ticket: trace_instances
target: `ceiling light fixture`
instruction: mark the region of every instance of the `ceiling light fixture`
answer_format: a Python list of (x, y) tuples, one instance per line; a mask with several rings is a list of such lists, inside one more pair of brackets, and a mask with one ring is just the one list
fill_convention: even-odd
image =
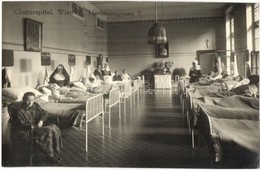
[(156, 19), (154, 24), (149, 30), (148, 35), (148, 39), (147, 43), (150, 44), (163, 44), (167, 43), (166, 31), (165, 30), (161, 25), (157, 23), (157, 2), (155, 2), (155, 19)]

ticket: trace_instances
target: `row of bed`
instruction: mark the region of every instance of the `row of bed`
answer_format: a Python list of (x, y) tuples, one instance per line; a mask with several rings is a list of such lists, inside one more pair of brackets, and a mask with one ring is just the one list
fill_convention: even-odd
[(259, 130), (259, 98), (242, 95), (236, 95), (224, 97), (220, 95), (211, 95), (220, 93), (221, 85), (226, 82), (209, 84), (191, 83), (185, 78), (181, 78), (179, 82), (179, 88), (180, 100), (182, 107), (182, 113), (186, 120), (191, 136), (191, 143), (192, 149), (199, 145), (195, 141), (202, 141), (207, 144), (212, 154), (212, 161), (216, 166), (216, 163), (221, 163), (227, 161), (224, 159), (236, 159), (237, 156), (241, 162), (248, 157), (250, 166), (257, 167), (259, 166), (259, 153), (260, 149)]
[(103, 90), (93, 93), (86, 93), (77, 97), (57, 100), (53, 100), (53, 96), (43, 94), (41, 88), (46, 86), (41, 86), (36, 89), (29, 87), (21, 87), (3, 88), (2, 93), (2, 100), (3, 106), (7, 106), (11, 103), (21, 100), (23, 93), (30, 91), (36, 94), (35, 102), (39, 104), (43, 109), (47, 111), (49, 115), (49, 119), (54, 120), (58, 120), (59, 127), (69, 127), (77, 125), (77, 129), (81, 130), (85, 130), (86, 134), (86, 140), (85, 151), (88, 152), (88, 123), (92, 120), (99, 116), (102, 116), (102, 135), (104, 135), (104, 115), (106, 112), (109, 116), (108, 122), (108, 126), (110, 129), (111, 119), (111, 108), (117, 105), (119, 109), (118, 108), (119, 119), (121, 119), (121, 103), (123, 103), (123, 110), (124, 116), (126, 113), (127, 99), (130, 99), (130, 107), (132, 112), (132, 105), (136, 103), (135, 100), (139, 100), (140, 90), (144, 84), (144, 76), (129, 82), (106, 82), (103, 86)]

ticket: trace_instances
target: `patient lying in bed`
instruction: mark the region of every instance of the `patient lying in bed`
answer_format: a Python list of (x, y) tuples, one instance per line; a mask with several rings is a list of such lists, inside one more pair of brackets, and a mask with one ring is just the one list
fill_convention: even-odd
[(52, 95), (54, 98), (59, 100), (68, 99), (78, 98), (84, 96), (88, 94), (88, 92), (84, 89), (76, 87), (70, 87), (68, 86), (60, 87), (56, 84), (55, 83), (51, 85)]
[(215, 83), (215, 84), (219, 84), (223, 82), (223, 81), (227, 81), (234, 78), (231, 77), (233, 76), (227, 75), (229, 74), (225, 71), (221, 72), (222, 73), (211, 71), (207, 76), (203, 76), (203, 77), (199, 79), (199, 84), (202, 85), (209, 85)]
[(210, 81), (214, 81), (220, 79), (224, 78), (223, 77), (223, 75), (218, 73), (219, 72), (214, 73), (216, 72), (211, 71), (207, 77), (208, 80)]
[(221, 97), (237, 95), (243, 95), (248, 96), (259, 97), (259, 75), (253, 75), (249, 77), (249, 83), (244, 85), (238, 86), (240, 87), (232, 88), (231, 90), (227, 91), (223, 91), (216, 95)]
[(72, 87), (79, 88), (86, 91), (93, 93), (98, 93), (102, 92), (102, 87), (104, 84), (105, 83), (101, 80), (97, 78), (91, 77), (85, 77), (87, 78), (82, 78), (81, 80), (77, 82), (73, 82), (71, 85)]
[(250, 80), (246, 78), (241, 77), (243, 76), (238, 75), (238, 76), (231, 78), (233, 79), (226, 80), (226, 81), (222, 83), (222, 87), (221, 87), (220, 91), (228, 91), (232, 89), (236, 88), (240, 86), (249, 84)]
[(113, 86), (115, 86), (116, 85), (107, 82), (107, 83), (97, 78), (92, 77), (88, 77), (86, 78), (82, 78), (80, 81), (76, 82), (72, 82), (71, 84), (71, 88), (75, 87), (77, 90), (77, 88), (81, 89), (90, 93), (99, 93), (108, 94), (110, 90), (111, 90)]

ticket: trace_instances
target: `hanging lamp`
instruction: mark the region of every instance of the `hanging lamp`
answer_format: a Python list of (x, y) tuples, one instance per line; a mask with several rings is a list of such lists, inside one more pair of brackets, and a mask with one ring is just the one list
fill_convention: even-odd
[(167, 41), (166, 32), (164, 28), (159, 24), (157, 22), (157, 2), (155, 2), (155, 20), (156, 18), (154, 25), (149, 29), (148, 34), (148, 39), (147, 43), (150, 44), (165, 44)]

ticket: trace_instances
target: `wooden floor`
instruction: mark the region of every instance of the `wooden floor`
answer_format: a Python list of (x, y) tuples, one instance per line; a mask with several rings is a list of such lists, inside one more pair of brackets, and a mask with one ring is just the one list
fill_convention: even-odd
[[(112, 108), (112, 118), (111, 129), (108, 129), (108, 115), (105, 116), (105, 135), (101, 137), (101, 116), (89, 123), (89, 153), (84, 153), (85, 137), (85, 132), (77, 130), (74, 128), (62, 129), (62, 134), (64, 146), (63, 153), (63, 161), (58, 164), (53, 164), (39, 156), (35, 162), (37, 166), (55, 166), (78, 167), (138, 167), (161, 168), (212, 168), (212, 156), (207, 147), (202, 144), (194, 149), (191, 146), (191, 138), (184, 118), (181, 112), (181, 108), (178, 95), (173, 94), (169, 91), (165, 92), (160, 91), (156, 93), (148, 93), (140, 97), (139, 102), (136, 101), (136, 105), (131, 113), (129, 106), (127, 109), (127, 114), (122, 116), (121, 120), (118, 119), (118, 108)], [(9, 152), (3, 149), (3, 166), (13, 166), (8, 159)], [(24, 162), (20, 162), (20, 166), (24, 165)]]

